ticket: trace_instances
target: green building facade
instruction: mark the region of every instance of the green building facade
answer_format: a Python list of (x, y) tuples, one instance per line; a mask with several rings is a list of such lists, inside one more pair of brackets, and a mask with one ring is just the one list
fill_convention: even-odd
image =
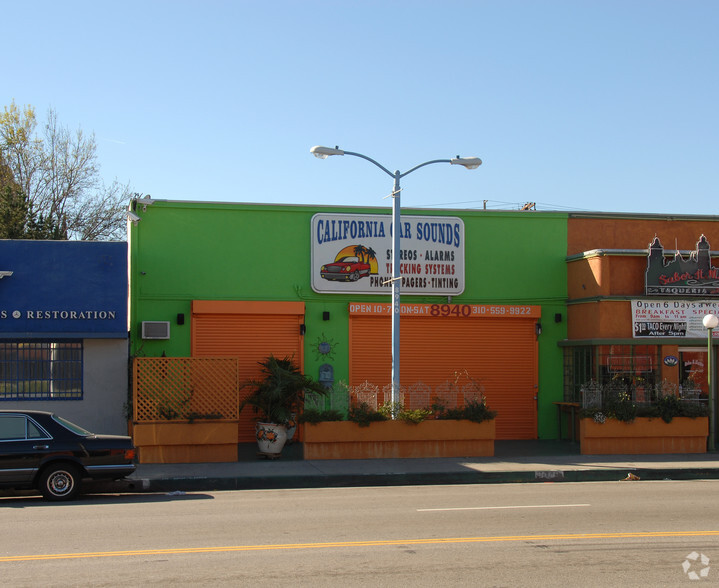
[[(131, 202), (132, 219), (129, 226), (131, 356), (136, 357), (191, 357), (193, 301), (283, 301), (304, 303), (304, 372), (317, 379), (326, 358), (316, 349), (324, 340), (333, 343), (332, 364), (334, 382), (350, 381), (350, 303), (390, 304), (390, 289), (374, 294), (341, 291), (355, 286), (327, 281), (327, 286), (340, 291), (329, 293), (313, 290), (313, 270), (317, 276), (323, 260), (312, 260), (319, 234), (313, 219), (319, 215), (378, 218), (391, 223), (391, 211), (386, 208), (301, 206), (170, 201), (142, 199)], [(558, 436), (557, 408), (552, 403), (563, 400), (562, 352), (558, 343), (566, 338), (567, 256), (567, 214), (529, 211), (435, 210), (402, 209), (402, 217), (418, 218), (442, 224), (446, 219), (463, 228), (462, 292), (450, 295), (413, 293), (403, 287), (401, 303), (437, 305), (510, 305), (539, 307), (536, 329), (537, 377), (537, 438), (552, 439)], [(169, 323), (169, 338), (157, 339), (143, 338), (143, 322), (147, 321)], [(374, 247), (378, 267), (386, 267), (390, 238), (387, 234), (387, 247)], [(501, 369), (511, 376), (514, 359), (510, 350)], [(361, 277), (358, 283), (369, 283), (369, 277)]]

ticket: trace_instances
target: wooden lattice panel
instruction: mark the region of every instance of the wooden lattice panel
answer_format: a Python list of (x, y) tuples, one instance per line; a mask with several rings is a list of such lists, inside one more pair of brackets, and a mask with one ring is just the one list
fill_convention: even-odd
[(134, 421), (139, 422), (211, 418), (218, 419), (238, 419), (238, 364), (236, 358), (136, 358), (133, 365), (134, 409)]

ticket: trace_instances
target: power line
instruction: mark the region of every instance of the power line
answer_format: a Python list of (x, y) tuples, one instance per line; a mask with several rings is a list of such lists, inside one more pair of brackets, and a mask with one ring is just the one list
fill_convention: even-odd
[(488, 200), (472, 200), (470, 201), (462, 201), (420, 205), (413, 206), (417, 208), (443, 207), (464, 205), (468, 209), (506, 210), (522, 210), (524, 206), (527, 211), (530, 204), (532, 210), (562, 211), (562, 210), (582, 212), (588, 212), (590, 209), (545, 203), (535, 202), (531, 203), (527, 202), (515, 202)]

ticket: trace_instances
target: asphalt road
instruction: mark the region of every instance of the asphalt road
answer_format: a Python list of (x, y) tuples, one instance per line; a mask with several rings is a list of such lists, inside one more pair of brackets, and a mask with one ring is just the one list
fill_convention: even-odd
[(395, 586), (687, 586), (719, 583), (719, 481), (628, 481), (624, 482), (473, 485), (244, 491), (186, 494), (89, 495), (69, 504), (49, 504), (36, 497), (0, 497), (3, 532), (0, 536), (0, 577), (4, 586)]

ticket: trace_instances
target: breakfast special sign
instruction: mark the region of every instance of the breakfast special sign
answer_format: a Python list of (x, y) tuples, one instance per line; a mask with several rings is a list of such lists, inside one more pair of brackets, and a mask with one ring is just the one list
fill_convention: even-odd
[[(392, 268), (392, 240), (394, 228), (391, 215), (321, 214), (313, 215), (311, 223), (311, 281), (313, 290), (319, 293), (389, 294), (391, 290)], [(405, 294), (437, 295), (452, 296), (461, 294), (465, 289), (464, 252), (465, 235), (463, 221), (456, 217), (402, 216), (399, 229), (401, 292)]]
[[(706, 300), (702, 301), (693, 301), (673, 299), (651, 300), (631, 300), (633, 318), (634, 338), (654, 337), (707, 338), (707, 330), (703, 325), (703, 318), (708, 314), (719, 315), (719, 301)], [(719, 337), (719, 328), (712, 333), (713, 337)]]

